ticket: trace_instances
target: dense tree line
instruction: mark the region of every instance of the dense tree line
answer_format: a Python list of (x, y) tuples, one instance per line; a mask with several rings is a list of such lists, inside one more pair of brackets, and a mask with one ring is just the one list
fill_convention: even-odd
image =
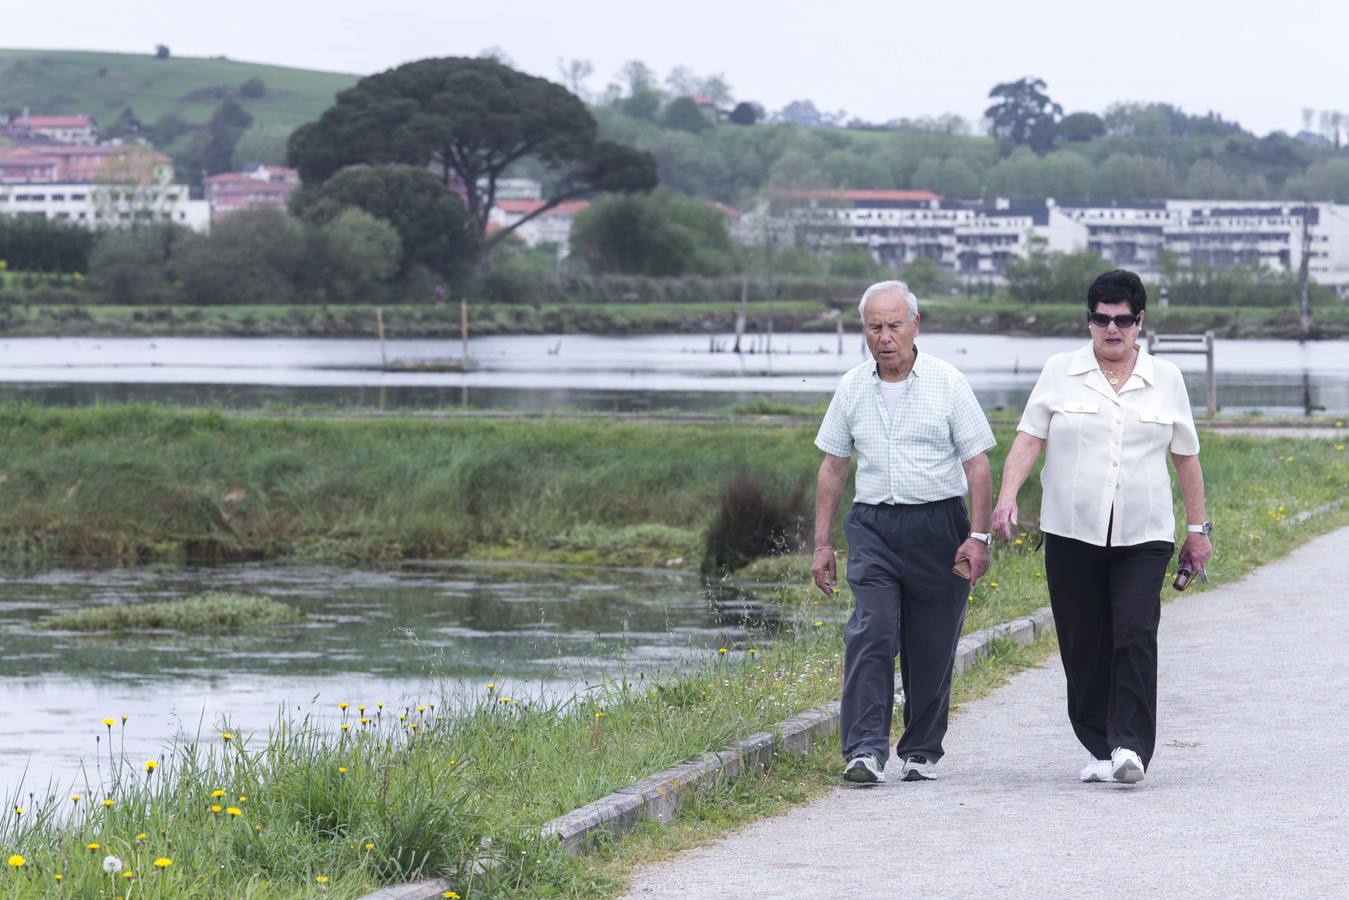
[(990, 93), (990, 136), (970, 136), (968, 126), (955, 117), (874, 124), (821, 113), (807, 101), (796, 101), (761, 125), (762, 115), (692, 126), (685, 98), (658, 90), (649, 75), (599, 99), (595, 113), (604, 135), (650, 152), (658, 163), (661, 183), (679, 192), (740, 205), (775, 187), (926, 189), (951, 197), (1023, 196), (1098, 199), (1180, 198), (1349, 200), (1349, 148), (1341, 148), (1338, 127), (1332, 139), (1307, 130), (1295, 137), (1276, 132), (1260, 138), (1215, 114), (1191, 115), (1167, 103), (1117, 104), (1101, 113), (1062, 110), (1041, 80), (1030, 78), (995, 86)]

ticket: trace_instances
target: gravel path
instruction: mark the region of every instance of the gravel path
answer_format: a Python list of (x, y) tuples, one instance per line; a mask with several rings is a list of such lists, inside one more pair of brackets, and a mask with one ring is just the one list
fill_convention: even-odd
[(631, 897), (1030, 897), (1167, 896), (1349, 897), (1349, 582), (1340, 561), (1349, 559), (1349, 527), (1314, 540), (1242, 581), (1167, 604), (1162, 618), (1158, 748), (1145, 781), (1137, 786), (1080, 784), (1076, 774), (1087, 759), (1067, 725), (1063, 677), (1057, 658), (965, 708), (952, 724), (937, 783), (890, 782), (874, 788), (839, 788), (783, 817), (761, 821), (712, 845), (637, 872)]

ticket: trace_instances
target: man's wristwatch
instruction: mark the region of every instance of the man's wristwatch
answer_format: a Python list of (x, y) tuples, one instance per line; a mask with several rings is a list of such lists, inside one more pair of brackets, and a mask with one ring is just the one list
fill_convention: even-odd
[(1195, 533), (1202, 534), (1207, 537), (1211, 534), (1213, 527), (1211, 521), (1206, 520), (1199, 524), (1187, 524), (1187, 533)]
[(992, 542), (992, 537), (991, 533), (970, 532), (968, 537), (970, 538), (991, 546)]

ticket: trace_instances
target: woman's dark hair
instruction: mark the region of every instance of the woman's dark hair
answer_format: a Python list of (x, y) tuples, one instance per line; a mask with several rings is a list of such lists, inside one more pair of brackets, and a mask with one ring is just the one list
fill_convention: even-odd
[(1087, 295), (1087, 304), (1089, 313), (1094, 313), (1099, 303), (1127, 302), (1135, 316), (1145, 309), (1147, 301), (1146, 291), (1138, 275), (1131, 271), (1121, 269), (1117, 269), (1100, 274), (1090, 286)]

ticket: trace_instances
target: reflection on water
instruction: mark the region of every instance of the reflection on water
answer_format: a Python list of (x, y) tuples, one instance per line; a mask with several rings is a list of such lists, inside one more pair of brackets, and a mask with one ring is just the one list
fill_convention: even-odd
[[(729, 335), (676, 335), (600, 337), (586, 335), (489, 337), (472, 340), (469, 351), (476, 368), (468, 373), (383, 372), (377, 343), (369, 339), (81, 339), (41, 338), (0, 340), (0, 397), (64, 405), (133, 400), (246, 408), (272, 403), (317, 403), (340, 406), (387, 408), (487, 407), (538, 410), (566, 408), (625, 412), (657, 409), (710, 410), (769, 394), (777, 402), (817, 405), (831, 393), (841, 373), (863, 358), (860, 335), (846, 336), (841, 347), (833, 335), (789, 333), (774, 336), (771, 353), (709, 352), (729, 345)], [(1333, 413), (1349, 412), (1349, 341), (1218, 341), (1216, 355), (1218, 403), (1224, 412), (1300, 413), (1308, 406)], [(922, 337), (920, 346), (963, 370), (987, 410), (1019, 412), (1045, 359), (1084, 344), (1082, 339), (937, 334)], [(390, 359), (435, 360), (459, 355), (458, 343), (442, 341), (390, 341)], [(1169, 356), (1185, 371), (1193, 403), (1203, 406), (1203, 358), (1198, 356)]]
[[(743, 646), (748, 633), (718, 616), (693, 577), (670, 573), (421, 563), (383, 572), (263, 564), (214, 568), (148, 567), (128, 570), (62, 571), (0, 575), (0, 688), (6, 696), (6, 714), (0, 718), (0, 791), (10, 791), (24, 775), (28, 787), (74, 778), (80, 758), (108, 752), (96, 743), (105, 717), (129, 716), (124, 749), (134, 760), (157, 756), (176, 734), (210, 734), (225, 718), (243, 734), (268, 727), (283, 706), (289, 715), (332, 717), (338, 702), (403, 704), (435, 698), (448, 685), (450, 703), (481, 694), (489, 681), (518, 695), (562, 695), (614, 677), (648, 677), (716, 655), (718, 646)], [(102, 604), (175, 598), (208, 589), (260, 593), (295, 605), (310, 614), (306, 624), (215, 638), (158, 634), (89, 636), (36, 630), (33, 624), (65, 610)]]

